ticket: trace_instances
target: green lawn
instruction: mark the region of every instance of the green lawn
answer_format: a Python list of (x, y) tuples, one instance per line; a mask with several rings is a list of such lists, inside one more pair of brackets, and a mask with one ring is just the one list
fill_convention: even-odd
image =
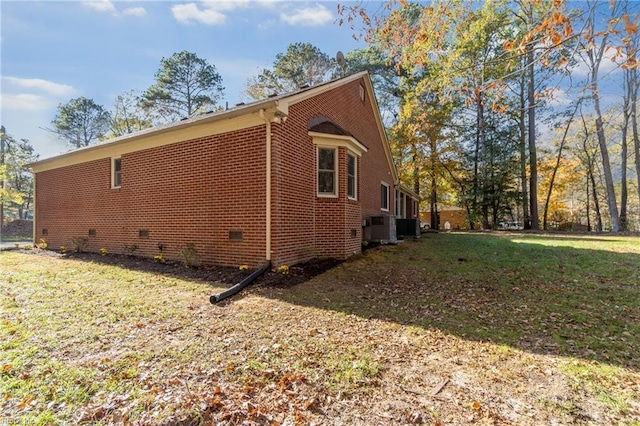
[(215, 306), (208, 303), (208, 296), (221, 290), (220, 286), (66, 258), (34, 255), (19, 250), (0, 253), (0, 417), (27, 424), (107, 424), (137, 421), (141, 423), (286, 424), (617, 424), (640, 425), (640, 239), (627, 237), (478, 233), (425, 234), (420, 240), (373, 249), (304, 284), (286, 289), (255, 287)]

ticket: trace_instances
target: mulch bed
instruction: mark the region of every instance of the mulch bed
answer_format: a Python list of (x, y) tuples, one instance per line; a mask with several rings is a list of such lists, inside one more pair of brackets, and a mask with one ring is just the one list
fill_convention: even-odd
[[(51, 250), (45, 250), (31, 249), (28, 253), (41, 256), (47, 256), (64, 257), (86, 261), (117, 266), (127, 269), (165, 275), (180, 278), (227, 284), (232, 285), (236, 284), (249, 275), (251, 271), (240, 271), (238, 267), (213, 266), (205, 267), (186, 267), (178, 262), (156, 263), (154, 259), (116, 254), (108, 254), (103, 256), (98, 253), (85, 252), (81, 253), (68, 253), (64, 254)], [(286, 275), (278, 272), (274, 269), (268, 271), (258, 278), (252, 285), (286, 288), (305, 282), (322, 273), (339, 265), (343, 261), (328, 258), (314, 259), (290, 267)]]

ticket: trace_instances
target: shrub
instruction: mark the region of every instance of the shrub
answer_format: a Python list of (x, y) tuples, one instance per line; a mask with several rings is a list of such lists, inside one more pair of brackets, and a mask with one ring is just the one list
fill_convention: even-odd
[(89, 242), (88, 238), (84, 237), (73, 237), (71, 241), (75, 253), (82, 253), (86, 248)]
[(277, 273), (279, 273), (283, 275), (287, 275), (289, 272), (289, 267), (286, 265), (282, 265), (277, 268)]
[(180, 250), (179, 254), (183, 261), (184, 266), (188, 267), (194, 265), (197, 259), (197, 250), (194, 244), (191, 243), (186, 246)]
[(28, 244), (24, 246), (24, 250), (30, 250), (34, 247), (30, 244)]
[(130, 245), (125, 244), (124, 247), (123, 254), (125, 254), (127, 256), (132, 256), (138, 248), (138, 246), (134, 244)]
[(108, 254), (108, 250), (105, 248), (103, 247), (99, 249), (99, 251), (102, 256), (106, 256)]
[(48, 244), (46, 240), (44, 239), (40, 239), (40, 243), (39, 243), (36, 245), (38, 249), (45, 250), (47, 250), (48, 246)]
[(155, 263), (165, 263), (164, 259), (162, 255), (163, 254), (157, 254), (159, 255), (155, 255), (154, 258), (153, 257)]
[(67, 247), (63, 245), (61, 246), (60, 247), (60, 251), (62, 254), (66, 254), (67, 250)]
[(242, 272), (247, 272), (249, 269), (248, 265), (244, 264), (239, 266), (239, 270)]

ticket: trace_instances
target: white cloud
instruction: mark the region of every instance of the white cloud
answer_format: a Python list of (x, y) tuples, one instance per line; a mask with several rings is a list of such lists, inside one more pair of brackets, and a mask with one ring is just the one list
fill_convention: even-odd
[(237, 9), (244, 8), (250, 5), (249, 0), (236, 0), (232, 1), (224, 0), (223, 1), (217, 0), (202, 0), (201, 3), (204, 9), (219, 11), (231, 11)]
[(91, 8), (97, 11), (104, 12), (108, 12), (117, 13), (116, 8), (110, 0), (93, 0), (91, 1), (85, 1), (81, 3), (85, 6)]
[(20, 78), (14, 77), (2, 77), (2, 80), (11, 86), (18, 87), (24, 89), (33, 89), (44, 92), (50, 95), (57, 96), (68, 96), (73, 94), (75, 90), (72, 86), (53, 82), (41, 79)]
[(143, 7), (134, 7), (130, 8), (127, 8), (123, 10), (122, 11), (122, 15), (128, 16), (132, 16), (141, 17), (146, 16), (147, 12), (145, 8)]
[(82, 4), (87, 7), (99, 12), (105, 12), (110, 13), (115, 16), (130, 16), (141, 17), (146, 16), (147, 12), (144, 7), (132, 7), (123, 9), (120, 13), (112, 2), (113, 1), (107, 0), (91, 0), (89, 1), (83, 1)]
[(281, 21), (290, 25), (313, 26), (319, 26), (333, 22), (334, 18), (331, 12), (324, 6), (320, 4), (316, 4), (313, 8), (312, 6), (295, 9), (292, 13), (280, 13), (280, 19)]
[(55, 107), (61, 99), (67, 98), (76, 93), (76, 89), (69, 85), (57, 83), (43, 79), (31, 78), (23, 78), (4, 76), (2, 78), (2, 109), (8, 111), (12, 110), (29, 111), (42, 111)]
[(277, 21), (272, 19), (271, 19), (258, 24), (258, 29), (261, 30), (266, 30), (273, 27), (277, 25)]
[(49, 109), (56, 105), (53, 100), (41, 95), (22, 93), (20, 94), (2, 94), (0, 102), (3, 110), (39, 111)]
[(203, 8), (201, 8), (195, 3), (188, 3), (186, 4), (180, 4), (172, 6), (172, 12), (175, 19), (179, 22), (184, 24), (199, 23), (210, 25), (222, 25), (226, 20), (226, 15), (212, 7), (207, 7), (207, 3), (203, 3)]

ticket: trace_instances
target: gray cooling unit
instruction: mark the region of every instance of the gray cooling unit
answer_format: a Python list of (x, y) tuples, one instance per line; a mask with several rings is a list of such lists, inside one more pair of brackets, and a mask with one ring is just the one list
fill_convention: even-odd
[(397, 243), (396, 232), (396, 220), (395, 216), (384, 215), (382, 216), (372, 216), (370, 220), (371, 234), (371, 241), (383, 243)]

